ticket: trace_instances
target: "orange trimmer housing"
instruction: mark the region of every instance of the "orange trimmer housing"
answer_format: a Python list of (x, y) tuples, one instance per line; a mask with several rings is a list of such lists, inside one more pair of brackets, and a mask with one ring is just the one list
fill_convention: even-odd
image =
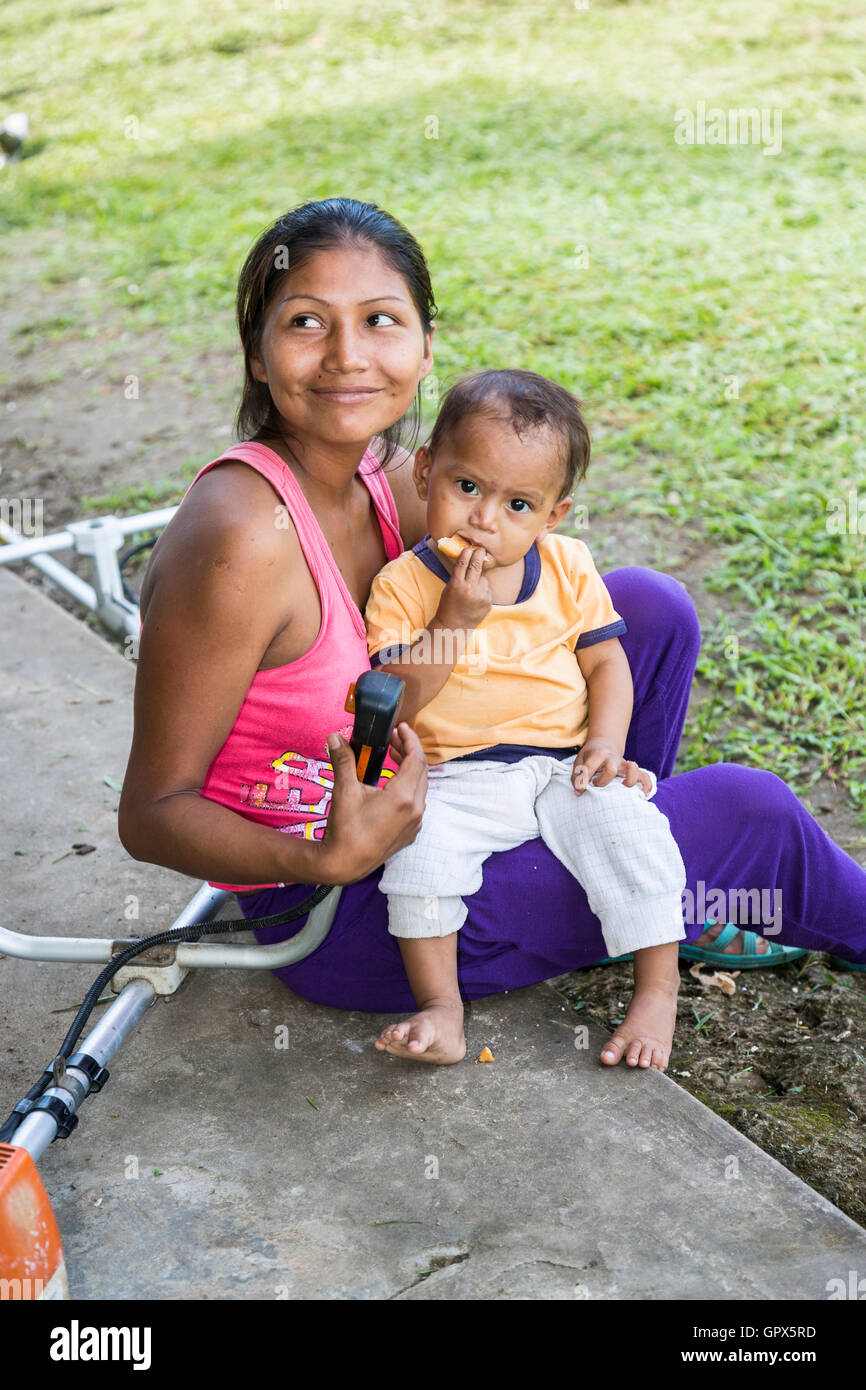
[(67, 1299), (68, 1291), (64, 1256), (59, 1230), (48, 1198), (32, 1158), (25, 1148), (0, 1143), (0, 1300)]
[[(61, 1299), (68, 1297), (65, 1261), (59, 1230), (50, 1203), (30, 1153), (23, 1146), (0, 1142), (0, 1300)], [(368, 785), (377, 786), (405, 692), (405, 682), (389, 673), (371, 670), (362, 673), (349, 689), (346, 710), (355, 715), (352, 735), (349, 741), (355, 755), (358, 778)], [(317, 901), (323, 896), (320, 889), (313, 896)], [(256, 923), (246, 919), (246, 930)], [(63, 1138), (69, 1129), (59, 1131)]]

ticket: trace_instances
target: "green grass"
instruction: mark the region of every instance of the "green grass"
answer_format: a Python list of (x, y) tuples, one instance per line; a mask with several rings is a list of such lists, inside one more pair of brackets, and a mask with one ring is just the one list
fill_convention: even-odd
[(81, 500), (83, 511), (88, 512), (124, 515), (152, 511), (175, 505), (180, 501), (186, 489), (202, 465), (199, 459), (185, 462), (178, 471), (182, 480), (178, 482), (177, 476), (165, 477), (152, 483), (143, 483), (122, 487), (112, 492), (95, 496), (84, 495)]
[[(0, 44), (16, 53), (0, 106), (29, 112), (32, 156), (4, 169), (0, 226), (36, 260), (43, 292), (86, 275), (96, 288), (98, 320), (157, 330), (182, 364), (197, 352), (233, 344), (232, 299), (239, 266), (255, 235), (280, 212), (308, 198), (344, 193), (378, 202), (408, 224), (425, 247), (441, 312), (436, 339), (438, 386), (481, 366), (521, 365), (561, 380), (584, 399), (597, 443), (593, 474), (604, 492), (586, 539), (613, 509), (701, 536), (712, 558), (705, 581), (730, 617), (706, 637), (699, 672), (712, 693), (693, 705), (680, 767), (726, 758), (771, 768), (802, 792), (825, 770), (839, 779), (866, 824), (866, 727), (863, 717), (866, 536), (828, 531), (828, 507), (858, 488), (866, 528), (863, 384), (866, 134), (866, 16), (858, 0), (603, 3), (579, 11), (567, 0), (448, 0), (313, 4), (179, 0), (70, 6), (57, 0), (9, 0), (0, 14)], [(709, 106), (780, 109), (783, 150), (766, 156), (760, 145), (677, 145), (674, 112)], [(89, 331), (57, 314), (51, 335)], [(9, 256), (0, 267), (0, 295), (16, 273)]]

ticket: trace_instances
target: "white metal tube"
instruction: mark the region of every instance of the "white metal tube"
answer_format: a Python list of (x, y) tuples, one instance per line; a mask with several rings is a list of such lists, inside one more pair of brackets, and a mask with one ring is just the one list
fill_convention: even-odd
[(0, 927), (0, 953), (16, 958), (34, 960), (79, 963), (107, 963), (111, 958), (112, 941), (103, 939), (44, 937), (16, 932)]
[[(28, 1151), (36, 1162), (56, 1137), (58, 1127), (57, 1120), (47, 1111), (37, 1111), (27, 1115), (13, 1135), (9, 1142)], [(58, 1097), (74, 1111), (78, 1108), (76, 1095), (64, 1088), (49, 1087), (44, 1094), (49, 1097)], [(77, 1077), (83, 1075), (77, 1071), (73, 1074)]]
[(273, 970), (306, 958), (324, 941), (330, 930), (341, 897), (342, 887), (333, 887), (326, 898), (312, 909), (302, 930), (287, 941), (268, 945), (241, 945), (216, 942), (182, 943), (176, 947), (176, 958), (178, 965), (190, 968), (213, 967), (225, 967)]
[(88, 1053), (102, 1066), (107, 1066), (127, 1037), (141, 1019), (156, 997), (148, 981), (136, 980), (127, 985), (111, 1006), (103, 1013), (84, 1040), (76, 1044), (76, 1049)]
[[(0, 521), (0, 537), (9, 544), (0, 547), (0, 564), (9, 564), (24, 560), (37, 564), (36, 557), (75, 547), (76, 539), (75, 531), (69, 529), (37, 537), (26, 538), (7, 523)], [(88, 522), (75, 524), (77, 531), (98, 523), (109, 524), (124, 535), (140, 533), (164, 528), (176, 513), (177, 506), (156, 511), (124, 517), (111, 516), (95, 518)]]
[(123, 534), (131, 534), (164, 528), (178, 510), (178, 504), (170, 507), (142, 514), (134, 514), (126, 517), (114, 518)]
[[(129, 983), (92, 1029), (85, 1040), (78, 1045), (78, 1049), (93, 1057), (100, 1066), (106, 1066), (155, 1000), (156, 996), (151, 985), (143, 980), (136, 980)], [(57, 1123), (54, 1117), (44, 1110), (26, 1116), (15, 1132), (12, 1141), (15, 1146), (25, 1148), (36, 1161), (53, 1140), (57, 1131)], [(73, 1087), (49, 1087), (45, 1093), (49, 1096), (59, 1096), (73, 1112), (77, 1111), (89, 1085), (89, 1079), (76, 1068), (69, 1068), (69, 1077)]]
[[(97, 601), (95, 588), (59, 562), (45, 555), (30, 555), (27, 561), (88, 609), (95, 612)], [(0, 537), (13, 543), (8, 546), (0, 545), (0, 566), (15, 559), (15, 555), (10, 553), (14, 548), (19, 533), (4, 523), (0, 521)]]
[[(210, 941), (195, 943), (180, 942), (175, 947), (177, 965), (187, 968), (227, 968), (276, 969), (305, 958), (322, 943), (330, 930), (343, 889), (337, 886), (310, 913), (302, 930), (287, 941), (268, 945), (243, 945)], [(0, 953), (17, 958), (76, 963), (107, 963), (111, 958), (113, 941), (108, 939), (43, 937), (16, 932), (0, 927)], [(215, 889), (204, 883), (171, 925), (171, 929), (214, 919), (230, 895), (228, 891)]]
[(2, 530), (0, 534), (10, 543), (0, 548), (0, 563), (9, 564), (29, 559), (33, 556), (73, 548), (74, 543), (72, 533), (68, 531), (59, 532), (44, 536), (25, 539), (15, 530), (1, 522)]
[(199, 888), (193, 897), (171, 924), (172, 929), (213, 920), (232, 895), (228, 890), (212, 888), (206, 881)]
[[(36, 936), (12, 931), (0, 926), (0, 954), (22, 959), (76, 963), (107, 963), (112, 957), (113, 939)], [(230, 896), (229, 891), (214, 889), (204, 882), (171, 925), (171, 929), (211, 920), (216, 916)]]

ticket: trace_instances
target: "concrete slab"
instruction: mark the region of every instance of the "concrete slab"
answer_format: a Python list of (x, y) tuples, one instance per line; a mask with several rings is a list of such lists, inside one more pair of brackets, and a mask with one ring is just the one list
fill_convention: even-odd
[[(85, 1105), (77, 1133), (50, 1148), (39, 1164), (63, 1231), (73, 1297), (188, 1299), (825, 1299), (827, 1281), (866, 1267), (866, 1232), (663, 1075), (603, 1069), (596, 1059), (602, 1035), (591, 1028), (587, 1048), (575, 1047), (574, 1017), (551, 984), (476, 1003), (470, 1023), (470, 1057), (488, 1044), (497, 1060), (445, 1069), (420, 1067), (374, 1051), (380, 1018), (319, 1007), (295, 998), (268, 974), (200, 971), (172, 998), (158, 1002), (114, 1063), (107, 1090)], [(122, 779), (130, 736), (133, 668), (99, 637), (7, 572), (0, 571), (3, 857), (0, 923), (42, 934), (119, 935), (166, 925), (198, 886), (185, 877), (131, 861), (116, 839), (116, 792), (102, 779)], [(79, 1002), (96, 973), (95, 967), (29, 963), (0, 959), (0, 1110), (4, 1116), (54, 1052), (72, 1016), (49, 1011)], [(131, 894), (141, 901), (135, 928), (124, 914)], [(93, 853), (60, 857), (80, 842), (96, 845)]]

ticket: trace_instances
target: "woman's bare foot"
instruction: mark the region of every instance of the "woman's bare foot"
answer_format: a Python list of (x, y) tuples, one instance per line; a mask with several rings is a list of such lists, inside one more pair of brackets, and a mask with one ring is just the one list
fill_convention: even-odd
[(458, 1003), (432, 1003), (408, 1019), (386, 1026), (375, 1043), (376, 1048), (398, 1056), (438, 1064), (452, 1064), (461, 1061), (466, 1052), (466, 1042), (463, 1027), (463, 1005)]
[[(725, 924), (720, 922), (716, 922), (706, 929), (702, 935), (690, 944), (706, 948), (711, 948), (715, 940), (724, 928)], [(744, 953), (743, 931), (739, 930), (728, 945), (719, 949), (721, 954), (735, 955)], [(765, 954), (769, 948), (766, 939), (758, 933), (756, 933), (757, 938), (755, 950), (758, 955)]]
[(678, 976), (675, 982), (656, 981), (643, 985), (637, 984), (625, 1018), (601, 1051), (601, 1061), (607, 1065), (615, 1065), (625, 1056), (627, 1066), (646, 1068), (651, 1066), (663, 1072), (668, 1066), (677, 1013)]

